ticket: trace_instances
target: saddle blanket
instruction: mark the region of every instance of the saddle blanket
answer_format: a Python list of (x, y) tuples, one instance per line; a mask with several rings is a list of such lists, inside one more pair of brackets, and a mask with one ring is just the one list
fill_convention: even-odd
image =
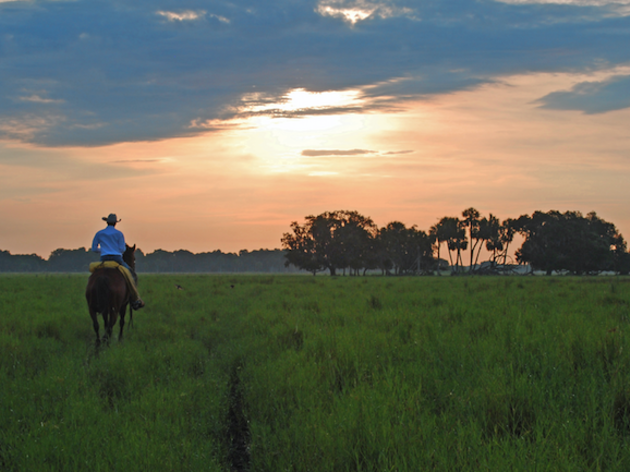
[(137, 289), (132, 275), (130, 271), (125, 267), (114, 261), (101, 261), (97, 262), (89, 263), (89, 271), (92, 273), (99, 269), (108, 268), (114, 268), (119, 270), (123, 275), (126, 281), (127, 285), (130, 289), (135, 298), (133, 298), (135, 301), (138, 297)]

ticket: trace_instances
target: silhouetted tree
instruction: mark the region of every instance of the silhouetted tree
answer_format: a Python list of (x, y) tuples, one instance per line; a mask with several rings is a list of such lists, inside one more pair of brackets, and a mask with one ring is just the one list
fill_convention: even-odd
[(68, 249), (57, 249), (52, 252), (48, 260), (48, 270), (56, 272), (83, 272), (87, 271), (90, 263), (98, 260), (100, 256), (84, 248), (70, 250)]
[(423, 231), (418, 230), (415, 226), (408, 228), (402, 223), (396, 221), (390, 223), (379, 231), (378, 238), (381, 242), (385, 255), (390, 262), (389, 266), (394, 269), (395, 275), (401, 275), (407, 273), (419, 273), (435, 269), (435, 260), (433, 256), (433, 244), (436, 239), (435, 235), (430, 235)]
[(469, 272), (472, 272), (474, 268), (473, 262), (476, 248), (479, 244), (481, 250), (480, 240), (481, 241), (480, 235), (481, 223), (479, 211), (471, 207), (462, 212), (463, 219), (460, 223), (464, 228), (468, 228), (468, 239), (470, 246), (470, 257)]
[(285, 264), (294, 266), (312, 273), (314, 275), (319, 271), (324, 270), (323, 261), (317, 256), (315, 240), (311, 232), (312, 224), (307, 224), (301, 225), (297, 222), (292, 222), (290, 226), (293, 233), (284, 233), (281, 240), (282, 246), (286, 251), (285, 256), (286, 260)]
[(26, 255), (13, 255), (8, 251), (0, 250), (0, 272), (42, 272), (47, 270), (47, 261), (36, 254)]
[(607, 270), (617, 270), (616, 265), (625, 258), (625, 241), (614, 225), (601, 219), (593, 211), (584, 218), (580, 212), (566, 212), (550, 211), (546, 213), (538, 211), (529, 216), (523, 214), (516, 222), (516, 228), (526, 238), (522, 246), (516, 253), (517, 261), (528, 263), (536, 270), (544, 270), (548, 275), (555, 271), (568, 271), (574, 274), (592, 274)]
[(356, 272), (374, 259), (368, 255), (372, 247), (371, 242), (376, 232), (376, 227), (372, 220), (354, 211), (341, 211), (326, 212), (316, 216), (308, 215), (305, 224), (301, 225), (296, 222), (291, 223), (292, 233), (285, 233), (281, 240), (283, 248), (287, 251), (287, 263), (314, 273), (321, 270), (329, 270), (331, 275), (336, 275), (338, 269), (349, 268)]
[[(449, 257), (452, 273), (459, 273), (462, 265), (462, 251), (466, 251), (468, 244), (464, 223), (456, 217), (443, 217), (438, 223), (436, 227), (437, 232), (436, 237), (438, 241), (445, 241), (449, 252)], [(455, 263), (453, 263), (452, 253), (455, 252)]]
[[(441, 244), (448, 241), (448, 236), (445, 221), (445, 218), (444, 218), (430, 228), (429, 233), (434, 239), (435, 247), (437, 251), (437, 256), (438, 262), (440, 259), (440, 254)], [(440, 267), (438, 265), (438, 275), (441, 275)]]

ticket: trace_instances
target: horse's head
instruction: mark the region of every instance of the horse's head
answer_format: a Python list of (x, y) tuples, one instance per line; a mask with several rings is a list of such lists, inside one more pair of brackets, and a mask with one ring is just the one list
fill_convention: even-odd
[(126, 243), (126, 249), (122, 256), (123, 260), (135, 271), (135, 255), (136, 245), (130, 246)]

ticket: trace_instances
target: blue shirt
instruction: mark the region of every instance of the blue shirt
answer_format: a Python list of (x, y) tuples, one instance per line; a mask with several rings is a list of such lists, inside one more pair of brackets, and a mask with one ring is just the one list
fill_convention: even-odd
[(123, 233), (116, 229), (114, 226), (108, 225), (106, 228), (97, 232), (93, 240), (92, 247), (92, 251), (99, 253), (103, 256), (112, 255), (122, 255), (126, 249), (125, 239)]

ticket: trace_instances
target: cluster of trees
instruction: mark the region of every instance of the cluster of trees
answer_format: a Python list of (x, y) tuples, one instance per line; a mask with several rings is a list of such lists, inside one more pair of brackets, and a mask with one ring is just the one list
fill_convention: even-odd
[(297, 222), (291, 222), (291, 232), (284, 234), (281, 240), (282, 245), (286, 252), (286, 264), (314, 273), (328, 269), (331, 275), (336, 275), (338, 270), (349, 270), (351, 274), (377, 269), (398, 275), (430, 271), (436, 268), (437, 261), (433, 255), (433, 237), (413, 226), (408, 228), (402, 222), (391, 222), (386, 227), (379, 229), (371, 218), (362, 216), (357, 211), (335, 211), (323, 213), (317, 216), (307, 216), (304, 225)]
[(180, 250), (172, 252), (157, 250), (147, 255), (143, 255), (141, 251), (136, 250), (136, 265), (140, 272), (203, 272), (207, 273), (220, 272), (244, 272), (277, 273), (297, 272), (299, 269), (287, 267), (284, 263), (284, 251), (277, 249), (262, 249), (252, 251), (242, 250), (237, 253), (224, 253), (219, 250), (203, 253), (194, 254), (186, 250)]
[[(136, 266), (139, 272), (254, 272), (279, 273), (296, 272), (298, 269), (285, 266), (284, 251), (277, 249), (271, 250), (263, 249), (252, 251), (242, 250), (238, 253), (224, 253), (219, 250), (212, 252), (196, 254), (185, 250), (180, 250), (172, 252), (160, 250), (145, 255), (139, 248), (136, 252)], [(13, 255), (6, 251), (0, 251), (0, 272), (86, 272), (90, 263), (98, 260), (98, 255), (84, 248), (70, 250), (66, 249), (58, 249), (52, 252), (47, 261), (38, 255)]]
[[(532, 270), (543, 270), (550, 275), (553, 271), (575, 274), (593, 274), (609, 271), (627, 275), (630, 271), (630, 257), (623, 237), (612, 224), (601, 219), (593, 212), (584, 217), (580, 212), (537, 211), (532, 214), (502, 221), (492, 214), (483, 218), (475, 208), (468, 208), (462, 212), (462, 217), (443, 217), (426, 232), (396, 221), (378, 229), (372, 219), (353, 211), (334, 211), (306, 217), (304, 223), (291, 222), (291, 231), (284, 234), (281, 241), (286, 253), (286, 264), (314, 273), (327, 270), (334, 276), (340, 269), (355, 274), (369, 270), (380, 270), (384, 273), (405, 274), (441, 273), (439, 269), (450, 266), (452, 274), (471, 273), (496, 273), (513, 262), (509, 254), (510, 245), (518, 233), (523, 237), (523, 244), (515, 253), (517, 264), (528, 264)], [(449, 263), (440, 257), (444, 249), (448, 253)], [(483, 249), (486, 249), (487, 260), (479, 262)], [(465, 253), (469, 256), (468, 265), (463, 262)]]
[(613, 271), (620, 274), (628, 274), (630, 270), (630, 255), (627, 251), (627, 245), (623, 237), (617, 230), (614, 224), (605, 221), (592, 212), (585, 217), (578, 212), (568, 212), (562, 213), (555, 211), (545, 213), (536, 211), (531, 217), (525, 215), (512, 222), (513, 226), (525, 239), (521, 248), (516, 251), (517, 260), (531, 264), (535, 268), (550, 274), (555, 271), (566, 271), (573, 274), (595, 274), (605, 271)]

